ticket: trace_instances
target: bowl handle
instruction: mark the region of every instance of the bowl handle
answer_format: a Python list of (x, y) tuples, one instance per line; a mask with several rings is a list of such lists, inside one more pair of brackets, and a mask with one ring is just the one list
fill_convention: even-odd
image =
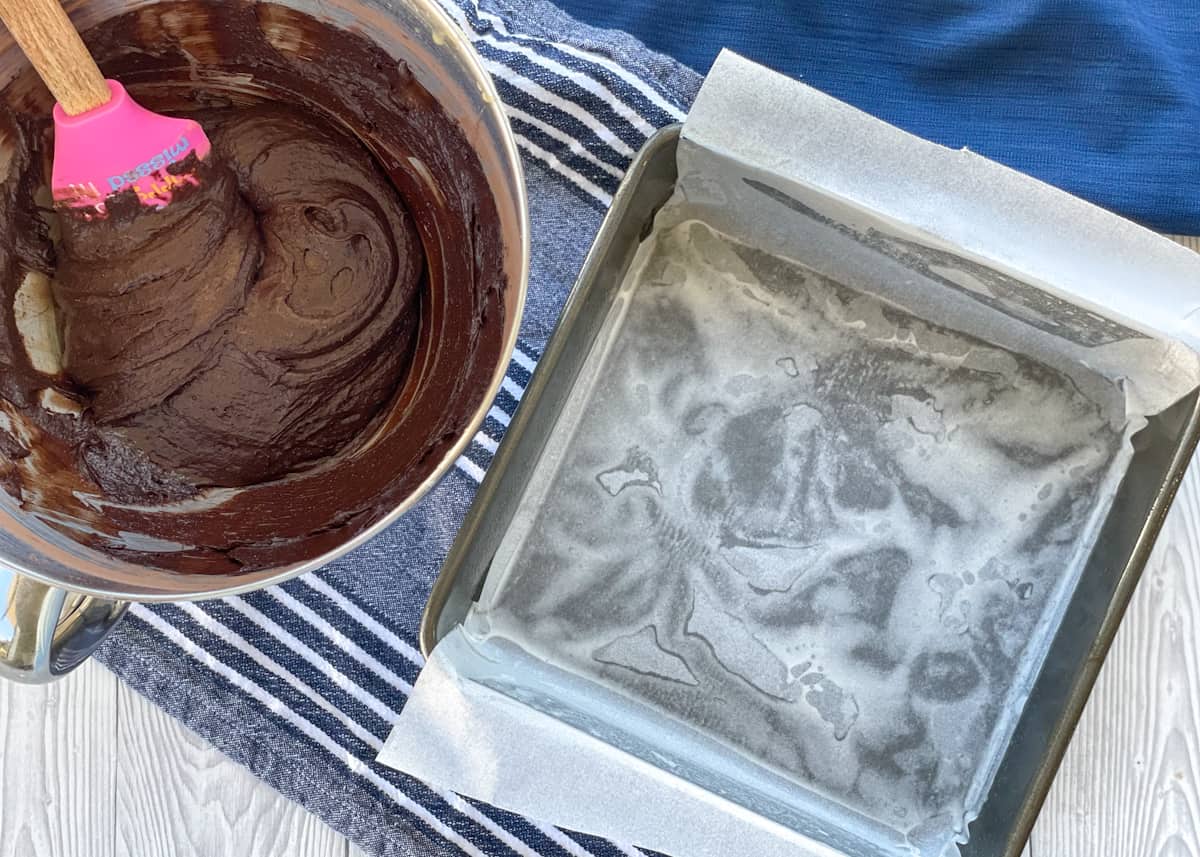
[(84, 595), (49, 585), (0, 567), (0, 677), (27, 684), (41, 684), (50, 682), (73, 670), (93, 652), (124, 615), (128, 602), (110, 600)]

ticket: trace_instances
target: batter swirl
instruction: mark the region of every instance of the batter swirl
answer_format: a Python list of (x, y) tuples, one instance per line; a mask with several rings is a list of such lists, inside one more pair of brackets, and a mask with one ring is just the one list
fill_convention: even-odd
[[(288, 108), (266, 107), (199, 116), (214, 145), (215, 165), (204, 171), (201, 188), (150, 215), (131, 196), (102, 222), (64, 218), (64, 255), (57, 272), (55, 300), (64, 318), (65, 370), (90, 392), (91, 412), (102, 427), (146, 453), (153, 463), (203, 485), (240, 486), (272, 479), (341, 450), (388, 403), (406, 368), (418, 318), (417, 293), (423, 266), (422, 250), (411, 219), (393, 187), (358, 142)], [(107, 475), (97, 467), (92, 475), (103, 483)]]

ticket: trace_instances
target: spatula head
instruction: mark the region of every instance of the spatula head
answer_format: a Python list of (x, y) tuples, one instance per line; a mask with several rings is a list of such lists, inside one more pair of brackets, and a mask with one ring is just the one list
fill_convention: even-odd
[(210, 142), (197, 122), (190, 119), (165, 117), (139, 106), (116, 81), (107, 80), (112, 97), (106, 104), (82, 114), (69, 116), (56, 104), (53, 112), (55, 127), (54, 155), (52, 171), (52, 193), (55, 205), (89, 217), (106, 217), (108, 201), (115, 195), (131, 190), (143, 205), (158, 208), (166, 206), (181, 189), (199, 184), (195, 167), (210, 153)]

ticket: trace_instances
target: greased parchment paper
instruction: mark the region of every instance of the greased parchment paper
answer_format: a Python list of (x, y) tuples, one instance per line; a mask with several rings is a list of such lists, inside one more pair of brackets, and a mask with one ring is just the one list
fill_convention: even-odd
[(685, 857), (778, 854), (955, 855), (968, 834), (1131, 454), (1130, 436), (1199, 383), (1193, 317), (1200, 266), (1193, 254), (1120, 219), (977, 156), (929, 144), (727, 52), (715, 64), (683, 129), (677, 189), (640, 248), (467, 621), (438, 646), (379, 759), (430, 782), (553, 823)]

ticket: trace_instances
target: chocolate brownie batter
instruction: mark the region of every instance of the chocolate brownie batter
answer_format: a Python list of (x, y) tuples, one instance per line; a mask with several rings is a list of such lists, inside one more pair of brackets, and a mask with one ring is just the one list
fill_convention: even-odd
[(5, 89), (5, 146), (14, 153), (0, 195), (0, 282), (5, 306), (0, 353), (0, 479), (25, 512), (79, 541), (134, 561), (176, 570), (227, 572), (309, 559), (375, 521), (428, 475), (480, 404), (500, 351), (503, 278), (497, 216), (479, 162), (457, 126), (399, 64), (364, 39), (279, 6), (187, 1), (150, 6), (105, 23), (84, 36), (104, 69), (150, 109), (194, 115), (210, 135), (214, 153), (197, 167), (200, 187), (183, 189), (163, 212), (148, 211), (131, 195), (111, 201), (105, 218), (88, 220), (43, 209), (50, 129), (25, 117), (49, 115), (48, 95), (27, 75)]
[[(241, 486), (277, 477), (343, 449), (389, 400), (407, 365), (418, 315), (417, 293), (424, 264), (419, 238), (398, 194), (360, 143), (289, 108), (265, 107), (197, 114), (213, 144), (212, 166), (202, 170), (201, 185), (159, 212), (147, 211), (131, 194), (102, 221), (65, 217), (54, 299), (62, 319), (66, 373), (90, 393), (90, 413), (98, 423), (144, 452), (154, 464), (199, 484)], [(92, 472), (104, 484), (103, 461), (96, 461)]]

